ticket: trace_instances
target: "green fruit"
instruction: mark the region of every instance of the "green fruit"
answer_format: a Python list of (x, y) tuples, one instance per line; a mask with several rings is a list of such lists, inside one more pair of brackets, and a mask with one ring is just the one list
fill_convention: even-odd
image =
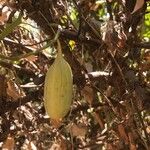
[(51, 119), (60, 119), (62, 118), (69, 112), (72, 101), (72, 100), (73, 80), (71, 67), (70, 66), (64, 58), (63, 58), (60, 45), (58, 41), (58, 54), (54, 62), (50, 67), (46, 75), (44, 89), (44, 105), (47, 112), (47, 113)]

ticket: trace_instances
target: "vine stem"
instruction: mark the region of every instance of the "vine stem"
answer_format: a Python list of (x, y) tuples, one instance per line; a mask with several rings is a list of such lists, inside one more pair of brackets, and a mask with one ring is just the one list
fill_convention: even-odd
[(57, 48), (58, 52), (57, 56), (58, 58), (62, 57), (62, 52), (61, 45), (59, 39), (57, 39), (57, 45), (58, 43)]

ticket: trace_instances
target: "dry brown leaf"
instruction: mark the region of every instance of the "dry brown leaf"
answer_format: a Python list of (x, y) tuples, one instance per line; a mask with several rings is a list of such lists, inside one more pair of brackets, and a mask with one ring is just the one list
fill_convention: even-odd
[(4, 12), (2, 12), (2, 14), (0, 16), (0, 24), (2, 24), (2, 25), (7, 21), (8, 17), (9, 10), (8, 12), (8, 10)]
[(137, 150), (136, 145), (134, 141), (133, 136), (131, 132), (128, 133), (128, 134), (130, 145), (130, 150)]
[(12, 96), (13, 100), (17, 100), (17, 99), (22, 97), (23, 95), (24, 97), (24, 93), (23, 92), (15, 82), (11, 80), (10, 79), (7, 83), (7, 93), (11, 98)]
[(136, 3), (134, 9), (131, 14), (132, 14), (141, 8), (142, 8), (142, 7), (144, 4), (144, 0), (136, 0)]
[(12, 137), (9, 135), (6, 140), (2, 146), (2, 149), (5, 150), (13, 150), (14, 149), (15, 141), (14, 142), (14, 137)]
[(120, 136), (125, 142), (127, 145), (129, 143), (128, 138), (128, 137), (122, 124), (119, 124), (118, 127), (118, 131), (120, 135)]
[(91, 105), (92, 104), (94, 95), (93, 90), (91, 87), (87, 86), (85, 86), (82, 91), (82, 93), (84, 97), (85, 100)]
[(82, 127), (77, 125), (73, 123), (74, 124), (71, 124), (68, 128), (68, 129), (72, 136), (76, 136), (85, 137), (85, 136), (87, 132), (87, 128), (86, 127)]
[(98, 113), (94, 112), (93, 115), (95, 119), (99, 124), (102, 130), (103, 128), (104, 130), (104, 122), (101, 117), (100, 117)]

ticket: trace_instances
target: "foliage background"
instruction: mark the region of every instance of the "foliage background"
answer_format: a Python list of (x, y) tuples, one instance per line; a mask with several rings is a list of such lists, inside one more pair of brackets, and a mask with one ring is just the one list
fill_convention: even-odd
[[(40, 149), (44, 150), (51, 149), (83, 149), (87, 150), (91, 149), (95, 150), (100, 149), (119, 150), (124, 149), (137, 150), (148, 150), (150, 141), (150, 118), (149, 114), (150, 102), (150, 39), (150, 2), (142, 0), (127, 1), (117, 0), (58, 0), (54, 1), (50, 0), (0, 0), (0, 62), (0, 147), (3, 149), (34, 149), (32, 150)], [(73, 69), (74, 85), (74, 95), (70, 113), (64, 119), (59, 125), (47, 116), (43, 104), (43, 85), (46, 72), (49, 67), (54, 61), (56, 54), (56, 46), (54, 38), (58, 32), (65, 58)]]

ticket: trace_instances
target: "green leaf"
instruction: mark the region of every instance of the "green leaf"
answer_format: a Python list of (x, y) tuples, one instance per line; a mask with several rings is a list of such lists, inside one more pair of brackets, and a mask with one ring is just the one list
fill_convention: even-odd
[(7, 24), (5, 28), (0, 34), (0, 40), (2, 40), (13, 31), (15, 27), (16, 27), (21, 23), (22, 13), (20, 13), (17, 19), (14, 19), (16, 20), (11, 23)]

